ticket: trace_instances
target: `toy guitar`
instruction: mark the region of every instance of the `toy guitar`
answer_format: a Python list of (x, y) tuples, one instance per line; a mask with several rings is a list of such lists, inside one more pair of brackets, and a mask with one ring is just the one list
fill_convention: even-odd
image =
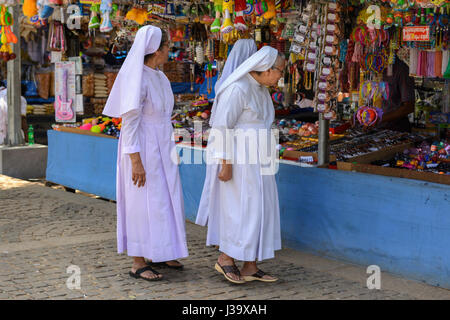
[(69, 120), (73, 118), (74, 114), (71, 106), (72, 104), (72, 99), (67, 100), (67, 88), (68, 72), (65, 68), (63, 71), (63, 87), (62, 98), (59, 94), (56, 101), (55, 102), (55, 112), (57, 117), (61, 120)]

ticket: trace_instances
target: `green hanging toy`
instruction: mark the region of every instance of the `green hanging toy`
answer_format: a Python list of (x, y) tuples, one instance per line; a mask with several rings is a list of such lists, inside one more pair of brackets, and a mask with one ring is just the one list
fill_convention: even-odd
[(97, 5), (92, 4), (90, 9), (91, 13), (91, 17), (88, 25), (89, 29), (98, 29), (100, 26), (100, 21), (98, 17), (98, 13), (100, 12), (100, 7), (97, 3)]
[(447, 65), (446, 71), (444, 72), (443, 77), (446, 79), (450, 79), (450, 58), (449, 56), (449, 61)]

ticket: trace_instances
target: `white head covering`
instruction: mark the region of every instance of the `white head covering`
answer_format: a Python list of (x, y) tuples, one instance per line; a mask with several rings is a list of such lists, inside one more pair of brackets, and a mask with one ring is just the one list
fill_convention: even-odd
[(142, 75), (145, 55), (156, 52), (160, 46), (162, 35), (161, 29), (154, 26), (148, 25), (139, 29), (137, 33), (133, 44), (115, 80), (104, 109), (103, 114), (113, 117), (120, 117), (127, 112), (139, 108), (141, 92)]
[(239, 39), (234, 45), (227, 59), (223, 70), (220, 79), (216, 82), (215, 87), (215, 92), (217, 92), (220, 86), (231, 74), (234, 70), (238, 67), (247, 59), (257, 51), (257, 47), (255, 41), (252, 39)]
[(215, 117), (215, 111), (218, 99), (221, 93), (233, 83), (239, 80), (246, 75), (252, 71), (257, 71), (261, 72), (266, 71), (272, 67), (276, 61), (278, 52), (277, 50), (269, 46), (264, 46), (246, 60), (235, 70), (232, 73), (220, 86), (217, 91), (211, 113), (210, 124), (212, 127)]

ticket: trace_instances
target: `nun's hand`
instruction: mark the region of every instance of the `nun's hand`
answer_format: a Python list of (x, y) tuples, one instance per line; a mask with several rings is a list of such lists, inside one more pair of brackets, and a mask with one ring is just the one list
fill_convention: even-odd
[(232, 176), (232, 164), (222, 163), (221, 169), (218, 175), (219, 180), (220, 180), (224, 182), (231, 180)]
[(134, 185), (137, 185), (137, 187), (141, 187), (145, 185), (146, 179), (146, 175), (144, 167), (143, 167), (141, 159), (139, 153), (134, 153), (136, 154), (130, 154), (131, 161), (132, 167), (132, 180)]

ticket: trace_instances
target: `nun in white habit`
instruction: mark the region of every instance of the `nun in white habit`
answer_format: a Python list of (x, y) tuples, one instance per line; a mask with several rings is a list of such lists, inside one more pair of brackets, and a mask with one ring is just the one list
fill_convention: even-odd
[(221, 76), (215, 85), (215, 92), (218, 92), (220, 85), (230, 76), (232, 72), (236, 69), (247, 59), (257, 51), (257, 47), (255, 41), (252, 39), (240, 39), (235, 42), (226, 61), (225, 65), (221, 74)]
[[(274, 118), (274, 108), (267, 86), (275, 86), (283, 74), (285, 59), (277, 50), (267, 46), (259, 50), (238, 67), (220, 86), (217, 91), (210, 123), (212, 127), (207, 150), (207, 163), (216, 163), (215, 171), (210, 173), (206, 178), (196, 223), (202, 225), (208, 224), (207, 245), (218, 245), (221, 252), (215, 267), (228, 280), (234, 283), (241, 283), (254, 280), (272, 282), (278, 280), (257, 268), (256, 261), (274, 258), (274, 251), (281, 249), (280, 222), (278, 196), (274, 170), (264, 170), (263, 166), (268, 158), (265, 154), (268, 143), (272, 162), (276, 162), (275, 140), (270, 129)], [(233, 259), (244, 261), (243, 269), (238, 270)], [(246, 136), (255, 138), (248, 143)]]
[[(219, 183), (218, 173), (220, 168), (220, 163), (211, 163), (207, 165), (205, 181), (199, 206), (196, 223), (205, 226), (208, 222), (208, 230), (206, 242), (206, 246), (213, 245), (219, 245), (219, 221), (218, 217), (219, 209), (212, 207), (218, 202), (210, 202), (211, 198), (217, 197), (217, 188), (214, 187)], [(234, 45), (227, 59), (221, 76), (215, 86), (215, 92), (218, 92), (221, 84), (247, 59), (257, 51), (257, 47), (255, 41), (252, 39), (239, 39)], [(216, 112), (217, 103), (213, 103), (212, 116), (215, 116)], [(210, 125), (212, 126), (213, 122), (213, 118), (211, 116)], [(213, 149), (211, 148), (206, 150), (209, 151)]]
[(118, 253), (126, 252), (135, 259), (130, 273), (132, 277), (148, 280), (158, 280), (163, 277), (147, 263), (144, 258), (148, 259), (153, 265), (157, 264), (180, 269), (183, 265), (175, 260), (188, 256), (185, 231), (185, 219), (181, 185), (177, 161), (171, 157), (175, 146), (172, 136), (173, 132), (171, 117), (174, 99), (169, 80), (157, 67), (168, 60), (168, 41), (166, 33), (154, 26), (144, 26), (138, 30), (132, 47), (117, 76), (103, 112), (107, 116), (122, 117), (122, 126), (117, 155), (117, 239)]

